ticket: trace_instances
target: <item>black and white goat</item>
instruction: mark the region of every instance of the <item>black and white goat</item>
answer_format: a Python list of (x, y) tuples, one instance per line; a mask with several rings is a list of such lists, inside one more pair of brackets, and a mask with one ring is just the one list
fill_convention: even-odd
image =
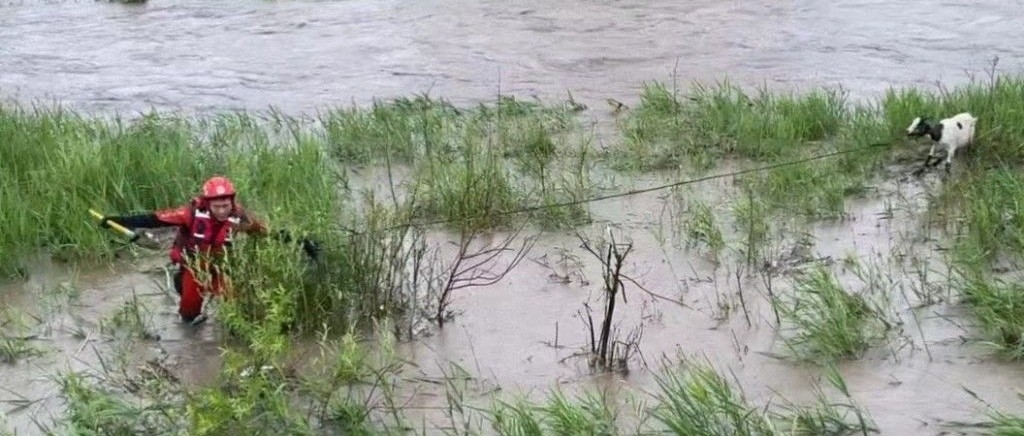
[(929, 163), (934, 156), (935, 161), (931, 166), (936, 165), (943, 160), (935, 155), (936, 146), (941, 146), (946, 149), (945, 170), (949, 172), (952, 159), (956, 150), (973, 144), (977, 118), (969, 113), (965, 112), (935, 122), (927, 117), (916, 117), (906, 131), (908, 136), (915, 137), (927, 135), (934, 141), (923, 166), (919, 171), (922, 171), (929, 166)]

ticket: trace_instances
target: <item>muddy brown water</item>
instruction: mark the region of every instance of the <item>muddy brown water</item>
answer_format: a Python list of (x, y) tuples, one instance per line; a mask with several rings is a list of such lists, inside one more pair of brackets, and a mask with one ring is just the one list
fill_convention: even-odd
[(133, 5), (87, 1), (4, 0), (0, 8), (0, 89), (4, 97), (55, 99), (77, 106), (105, 110), (144, 110), (152, 107), (190, 110), (278, 107), (289, 112), (424, 92), (462, 102), (492, 98), (497, 92), (565, 99), (567, 90), (592, 108), (606, 110), (606, 97), (634, 103), (642, 80), (667, 80), (675, 67), (680, 83), (729, 77), (743, 85), (767, 84), (777, 88), (842, 84), (858, 96), (874, 96), (890, 85), (931, 85), (936, 79), (948, 84), (966, 81), (965, 72), (981, 73), (992, 56), (1000, 56), (1003, 69), (1020, 69), (1024, 31), (1014, 22), (1024, 9), (1020, 0), (984, 0), (979, 2), (852, 0), (832, 2), (717, 1), (657, 2), (644, 0), (548, 2), (529, 0), (509, 4), (491, 0), (417, 1), (378, 0), (272, 2), (217, 4), (195, 0), (165, 0)]
[[(492, 98), (497, 92), (564, 100), (567, 90), (601, 116), (607, 97), (634, 104), (642, 81), (669, 80), (674, 69), (680, 84), (728, 77), (744, 86), (767, 85), (783, 89), (842, 84), (856, 97), (875, 97), (888, 86), (962, 83), (969, 73), (981, 74), (995, 55), (1003, 71), (1020, 69), (1024, 29), (1013, 20), (1024, 12), (1024, 1), (988, 0), (978, 2), (845, 0), (836, 2), (661, 2), (639, 1), (550, 2), (438, 1), (415, 2), (354, 0), (342, 2), (272, 2), (224, 4), (195, 1), (154, 1), (141, 5), (76, 2), (5, 1), (0, 10), (0, 98), (21, 101), (55, 99), (81, 110), (103, 113), (161, 108), (188, 111), (279, 108), (293, 113), (426, 91), (462, 103)], [(656, 193), (592, 204), (597, 235), (607, 226), (635, 241), (630, 270), (650, 291), (685, 302), (685, 309), (631, 288), (620, 321), (624, 330), (643, 324), (642, 357), (627, 375), (592, 376), (581, 361), (569, 357), (586, 343), (577, 314), (589, 297), (595, 304), (600, 277), (595, 261), (570, 234), (545, 234), (527, 260), (499, 284), (455, 294), (456, 319), (443, 330), (400, 347), (423, 379), (438, 377), (446, 362), (454, 362), (502, 390), (542, 398), (548, 389), (620, 386), (653, 391), (659, 355), (703, 354), (718, 366), (733, 370), (753, 403), (762, 404), (779, 393), (793, 401), (806, 400), (820, 368), (778, 359), (785, 352), (757, 276), (741, 279), (753, 326), (748, 326), (736, 299), (735, 262), (726, 256), (719, 265), (705, 250), (685, 248), (664, 233), (666, 200)], [(789, 245), (779, 246), (779, 267), (807, 267), (796, 259), (819, 259), (841, 274), (845, 257), (877, 262), (904, 287), (892, 292), (901, 331), (891, 343), (840, 367), (855, 397), (886, 434), (939, 434), (946, 422), (984, 420), (985, 409), (962, 389), (967, 387), (1000, 408), (1022, 410), (1014, 391), (1024, 376), (1024, 366), (1003, 363), (972, 341), (978, 334), (956, 306), (930, 305), (911, 313), (902, 297), (923, 283), (909, 259), (917, 259), (932, 270), (923, 281), (940, 289), (944, 286), (941, 237), (921, 237), (923, 193), (936, 187), (932, 181), (883, 184), (883, 194), (848, 203), (848, 220), (808, 227), (813, 243), (803, 254), (786, 256)], [(111, 267), (62, 265), (42, 259), (33, 263), (29, 282), (3, 285), (4, 305), (33, 325), (31, 343), (45, 354), (0, 366), (1, 396), (11, 429), (22, 435), (39, 431), (33, 422), (59, 418), (63, 406), (49, 377), (57, 371), (94, 369), (119, 346), (130, 346), (133, 361), (164, 357), (187, 384), (208, 384), (220, 365), (216, 324), (193, 330), (176, 325), (173, 302), (154, 283), (162, 255)], [(121, 344), (101, 336), (97, 326), (120, 308), (134, 290), (148, 309), (161, 340)], [(444, 422), (434, 407), (444, 404), (444, 395), (429, 383), (406, 387), (410, 415), (422, 414), (430, 422)], [(729, 186), (718, 180), (689, 193), (726, 209), (715, 195)], [(843, 272), (843, 284), (860, 290), (864, 283)], [(647, 176), (625, 182), (645, 186), (663, 179)], [(60, 297), (60, 283), (68, 283), (77, 295)], [(560, 261), (574, 256), (582, 266), (561, 266)], [(785, 273), (775, 278), (780, 290), (788, 286)], [(442, 245), (450, 235), (436, 233), (431, 240)]]

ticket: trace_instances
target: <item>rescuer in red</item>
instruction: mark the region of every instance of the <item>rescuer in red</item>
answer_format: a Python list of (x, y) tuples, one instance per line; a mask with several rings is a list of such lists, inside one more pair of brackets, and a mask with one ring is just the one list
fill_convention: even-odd
[[(193, 323), (201, 318), (204, 292), (219, 296), (225, 292), (224, 277), (212, 261), (230, 247), (234, 235), (239, 232), (262, 236), (269, 235), (267, 225), (250, 215), (236, 199), (236, 192), (231, 181), (223, 176), (215, 176), (203, 183), (201, 195), (192, 199), (185, 206), (134, 215), (104, 217), (100, 224), (104, 228), (112, 221), (131, 228), (178, 227), (178, 233), (169, 254), (172, 262), (178, 266), (174, 279), (175, 290), (180, 295), (179, 312), (183, 322)], [(303, 249), (312, 258), (316, 259), (319, 249), (312, 241), (302, 240)], [(288, 242), (292, 239), (286, 231), (280, 231), (276, 233), (278, 239)]]

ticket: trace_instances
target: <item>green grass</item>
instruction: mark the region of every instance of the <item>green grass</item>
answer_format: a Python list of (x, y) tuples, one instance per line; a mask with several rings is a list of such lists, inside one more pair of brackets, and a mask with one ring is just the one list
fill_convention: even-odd
[(1024, 435), (1024, 417), (1002, 413), (998, 413), (993, 417), (991, 429), (991, 433), (995, 436), (1020, 436)]
[(5, 306), (0, 313), (0, 364), (14, 364), (26, 359), (44, 354), (42, 350), (32, 343), (31, 339), (35, 338), (33, 331), (37, 329), (30, 325), (28, 321), (29, 316), (24, 312), (14, 310)]
[(768, 206), (762, 198), (754, 196), (751, 189), (747, 189), (746, 194), (732, 204), (732, 212), (735, 220), (734, 226), (742, 237), (740, 242), (741, 252), (749, 265), (761, 259), (770, 242), (769, 238), (772, 228), (769, 215)]
[(700, 201), (696, 201), (691, 203), (684, 219), (683, 226), (692, 245), (703, 244), (714, 253), (720, 252), (725, 246), (725, 241), (716, 218), (716, 214), (707, 203)]
[(879, 99), (865, 102), (848, 102), (842, 93), (827, 89), (814, 89), (798, 93), (771, 93), (761, 89), (751, 94), (728, 82), (706, 85), (698, 83), (684, 92), (656, 82), (644, 86), (640, 104), (621, 121), (622, 139), (609, 153), (618, 168), (641, 170), (676, 168), (706, 170), (725, 158), (737, 158), (755, 165), (781, 162), (878, 143), (887, 146), (741, 177), (741, 183), (770, 204), (772, 210), (815, 219), (843, 218), (846, 198), (866, 192), (886, 163), (907, 162), (920, 163), (929, 146), (928, 140), (909, 141), (903, 131), (916, 116), (946, 117), (966, 110), (980, 118), (975, 149), (956, 156), (955, 165), (975, 169), (996, 165), (1017, 165), (1024, 161), (1023, 113), (1018, 104), (1024, 97), (1024, 76), (999, 76), (986, 81), (979, 81), (942, 92), (929, 92), (915, 88), (891, 89)]
[(854, 402), (845, 381), (834, 366), (830, 365), (824, 375), (828, 382), (846, 401), (841, 402), (831, 399), (820, 384), (814, 385), (815, 402), (808, 405), (798, 405), (787, 400), (781, 411), (776, 413), (778, 433), (789, 435), (845, 435), (877, 433), (878, 429), (864, 410)]
[(866, 434), (877, 431), (866, 412), (853, 402), (841, 376), (832, 368), (825, 374), (830, 384), (844, 397), (845, 401), (830, 398), (819, 385), (815, 385), (816, 402), (800, 406), (786, 400), (783, 406), (774, 408), (770, 405), (760, 407), (749, 404), (740, 388), (729, 381), (707, 361), (685, 359), (678, 367), (667, 367), (657, 377), (659, 392), (655, 394), (656, 404), (650, 413), (653, 422), (648, 430), (657, 434), (694, 435), (828, 435)]
[(558, 388), (549, 392), (546, 402), (535, 403), (523, 398), (517, 398), (511, 401), (496, 400), (487, 413), (490, 425), (497, 434), (506, 436), (519, 435), (523, 436), (530, 435), (564, 434), (585, 435), (616, 435), (621, 431), (617, 426), (615, 413), (608, 404), (608, 399), (594, 391), (586, 391), (571, 398)]
[(763, 89), (755, 96), (751, 96), (737, 86), (726, 82), (709, 86), (698, 83), (685, 95), (656, 82), (644, 85), (640, 105), (623, 120), (623, 155), (629, 157), (630, 166), (649, 169), (670, 168), (694, 161), (712, 163), (723, 157), (774, 158), (795, 156), (805, 142), (823, 140), (837, 133), (848, 115), (844, 95), (828, 90), (817, 90), (801, 95), (772, 93)]
[(438, 219), (454, 221), (456, 227), (463, 224), (475, 228), (484, 228), (500, 226), (509, 222), (509, 217), (501, 214), (518, 208), (524, 194), (514, 186), (512, 177), (502, 163), (501, 157), (492, 152), (474, 147), (466, 148), (465, 154), (454, 159), (433, 158), (418, 168), (416, 194), (413, 204), (417, 211), (416, 216), (428, 219)]
[[(217, 172), (232, 177), (241, 193), (240, 199), (274, 227), (302, 227), (315, 229), (328, 216), (335, 217), (340, 206), (337, 181), (327, 157), (306, 137), (289, 144), (270, 145), (271, 132), (251, 130), (245, 124), (214, 120), (212, 127), (180, 118), (151, 114), (132, 122), (88, 119), (61, 109), (26, 110), (0, 106), (0, 166), (4, 214), (12, 226), (0, 236), (0, 263), (8, 273), (16, 269), (21, 254), (45, 248), (61, 255), (77, 258), (111, 254), (117, 245), (111, 244), (112, 234), (98, 228), (88, 213), (90, 207), (111, 215), (178, 206), (197, 193), (202, 181)], [(225, 131), (234, 132), (236, 142), (207, 144), (198, 137), (209, 130), (223, 139)]]
[(987, 344), (1002, 352), (1007, 358), (1018, 361), (1024, 358), (1024, 300), (1020, 296), (1023, 289), (1013, 279), (992, 275), (992, 267), (998, 265), (1014, 265), (1024, 257), (1024, 192), (1024, 177), (1010, 167), (998, 167), (989, 169), (978, 169), (945, 186), (931, 205), (933, 219), (950, 224), (946, 227), (953, 231), (951, 260), (958, 275), (949, 279), (980, 326)]
[(62, 424), (69, 431), (75, 434), (127, 435), (136, 434), (172, 434), (183, 424), (178, 410), (164, 404), (157, 404), (150, 406), (142, 406), (109, 389), (100, 388), (101, 382), (91, 382), (84, 376), (78, 373), (70, 372), (59, 376), (61, 393), (67, 401), (67, 416)]
[(774, 302), (784, 322), (796, 330), (796, 334), (787, 339), (787, 345), (802, 358), (812, 360), (831, 360), (858, 357), (885, 333), (887, 326), (884, 319), (862, 294), (848, 293), (825, 266), (817, 266), (798, 278), (791, 293), (776, 298)]
[(749, 405), (740, 391), (734, 387), (708, 363), (699, 362), (682, 370), (669, 370), (657, 379), (660, 392), (657, 397), (658, 404), (651, 413), (652, 417), (672, 434), (681, 435), (762, 435), (771, 433), (771, 424), (765, 413), (757, 408)]
[[(416, 218), (460, 219), (472, 216), (483, 225), (501, 225), (500, 211), (583, 198), (589, 190), (589, 178), (577, 161), (587, 150), (562, 146), (572, 138), (575, 122), (567, 109), (502, 97), (494, 103), (462, 109), (422, 96), (375, 104), (372, 108), (335, 109), (320, 115), (318, 124), (274, 113), (268, 116), (239, 112), (192, 118), (154, 112), (133, 120), (90, 118), (60, 107), (30, 109), (7, 105), (0, 107), (0, 200), (7, 228), (0, 238), (0, 272), (11, 277), (20, 273), (18, 262), (26, 252), (46, 249), (68, 258), (108, 256), (117, 248), (108, 232), (96, 229), (87, 212), (90, 207), (111, 215), (181, 205), (213, 174), (224, 174), (234, 180), (245, 204), (276, 227), (298, 228), (323, 236), (328, 229), (359, 218), (341, 212), (355, 206), (345, 192), (348, 183), (342, 168), (367, 164), (402, 162), (413, 165), (422, 202), (404, 206), (417, 208)], [(589, 215), (583, 206), (543, 215), (544, 225), (571, 226), (586, 221)]]
[(1024, 95), (1024, 77), (1017, 75), (1000, 75), (985, 81), (975, 81), (951, 90), (927, 91), (916, 88), (891, 89), (878, 99), (861, 102), (849, 102), (841, 92), (825, 88), (813, 89), (798, 93), (774, 93), (761, 89), (753, 95), (728, 82), (708, 85), (697, 83), (685, 93), (657, 82), (645, 85), (641, 95), (641, 102), (622, 122), (623, 140), (616, 151), (625, 166), (642, 169), (674, 167), (694, 161), (714, 163), (720, 157), (737, 157), (760, 161), (791, 159), (812, 152), (825, 152), (832, 141), (847, 146), (903, 138), (906, 128), (916, 116), (946, 117), (966, 110), (979, 117), (978, 142), (986, 145), (979, 148), (980, 159), (990, 162), (1020, 162), (1024, 154), (1024, 142), (1020, 138), (1024, 130), (1020, 122), (1024, 112), (1018, 106)]
[(990, 339), (988, 343), (1004, 353), (1009, 358), (1019, 361), (1024, 360), (1024, 285), (1000, 279), (989, 280), (972, 277), (959, 282), (961, 296), (979, 322), (983, 330)]
[(955, 223), (956, 236), (953, 247), (957, 263), (978, 272), (998, 260), (1019, 259), (1024, 252), (1024, 199), (1024, 176), (1010, 167), (999, 167), (967, 174), (962, 178), (946, 185), (931, 206), (934, 213), (945, 217), (945, 221)]
[(475, 107), (459, 108), (442, 99), (434, 99), (424, 94), (409, 98), (398, 98), (387, 102), (378, 100), (368, 108), (353, 107), (332, 109), (320, 114), (318, 118), (324, 127), (331, 154), (346, 164), (382, 163), (385, 159), (406, 163), (428, 156), (456, 155), (465, 145), (489, 142), (503, 155), (543, 157), (552, 155), (556, 147), (552, 136), (569, 130), (575, 126), (571, 111), (565, 108), (518, 100), (512, 97), (502, 96), (494, 103), (481, 103)]
[[(230, 344), (224, 348), (224, 363), (213, 385), (193, 390), (173, 382), (157, 388), (155, 380), (144, 380), (124, 369), (104, 366), (105, 373), (90, 381), (82, 373), (66, 372), (59, 377), (62, 394), (67, 401), (68, 413), (59, 424), (70, 434), (189, 434), (216, 435), (240, 432), (247, 434), (384, 434), (388, 428), (397, 428), (395, 423), (371, 412), (395, 408), (393, 388), (399, 367), (395, 363), (390, 341), (384, 340), (371, 350), (369, 344), (346, 334), (338, 340), (322, 340), (320, 356), (305, 354), (298, 356), (301, 361), (316, 360), (315, 370), (297, 375), (292, 364), (295, 360), (294, 350), (256, 345), (252, 340), (279, 343), (286, 340), (271, 326), (252, 326), (234, 330), (250, 344)], [(367, 391), (364, 386), (376, 387)]]

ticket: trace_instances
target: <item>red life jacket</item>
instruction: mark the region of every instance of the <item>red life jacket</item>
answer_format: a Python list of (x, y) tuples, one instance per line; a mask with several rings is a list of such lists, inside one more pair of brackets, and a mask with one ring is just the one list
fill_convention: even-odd
[(190, 202), (191, 216), (189, 228), (181, 228), (173, 245), (170, 256), (172, 261), (179, 263), (184, 260), (184, 255), (192, 256), (196, 253), (213, 254), (219, 254), (231, 244), (235, 228), (241, 221), (241, 217), (237, 213), (238, 209), (234, 208), (228, 219), (224, 221), (217, 221), (209, 211), (200, 207), (200, 202), (194, 199)]

